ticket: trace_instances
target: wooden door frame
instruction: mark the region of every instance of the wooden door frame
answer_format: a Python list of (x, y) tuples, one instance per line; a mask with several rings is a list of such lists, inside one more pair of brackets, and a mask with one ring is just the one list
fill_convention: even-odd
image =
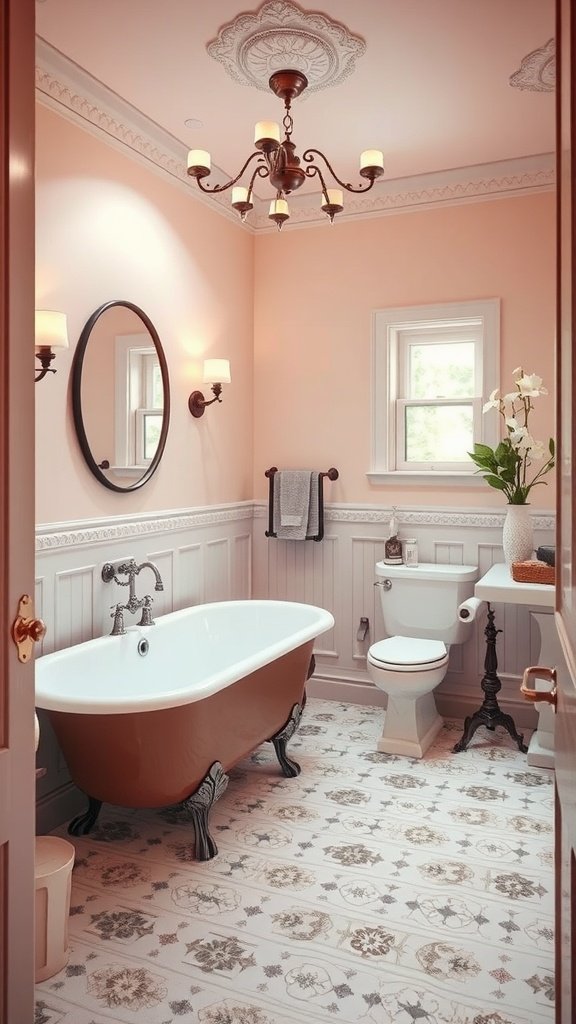
[(35, 798), (34, 751), (34, 687), (33, 664), (20, 664), (10, 633), (22, 594), (34, 595), (34, 86), (34, 0), (3, 0), (0, 16), (0, 61), (2, 142), (0, 224), (2, 248), (0, 263), (0, 605), (0, 1024), (28, 1024), (34, 1017), (34, 826)]

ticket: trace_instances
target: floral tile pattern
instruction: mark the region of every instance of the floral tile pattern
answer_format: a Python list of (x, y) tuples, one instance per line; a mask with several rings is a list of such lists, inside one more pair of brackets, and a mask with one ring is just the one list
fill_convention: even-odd
[(349, 1024), (553, 1024), (553, 773), (531, 768), (503, 730), (484, 736), (481, 729), (466, 752), (450, 753), (463, 724), (448, 721), (424, 760), (377, 753), (382, 710), (311, 699), (290, 748), (303, 768), (299, 778), (285, 779), (267, 743), (231, 772), (230, 786), (212, 810), (211, 829), (220, 850), (215, 860), (200, 863), (194, 859), (194, 833), (186, 814), (177, 808), (145, 811), (107, 807), (90, 836), (77, 837), (70, 917), (70, 960), (64, 971), (38, 985), (35, 1024), (102, 1024), (144, 1021), (148, 1024), (313, 1024), (337, 1020)]

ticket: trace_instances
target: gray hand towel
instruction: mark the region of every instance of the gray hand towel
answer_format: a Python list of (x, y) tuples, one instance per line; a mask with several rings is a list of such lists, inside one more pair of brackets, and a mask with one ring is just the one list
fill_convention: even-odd
[(319, 472), (313, 471), (310, 478), (310, 495), (308, 519), (306, 534), (306, 538), (312, 538), (318, 535), (319, 529)]
[(279, 539), (306, 539), (308, 528), (311, 485), (311, 471), (295, 471), (285, 470), (276, 472), (274, 479), (274, 531)]

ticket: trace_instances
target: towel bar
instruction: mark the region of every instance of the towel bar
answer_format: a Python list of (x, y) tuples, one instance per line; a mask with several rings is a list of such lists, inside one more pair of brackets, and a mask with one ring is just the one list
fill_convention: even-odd
[[(317, 541), (322, 541), (324, 534), (324, 510), (323, 487), (323, 479), (326, 477), (332, 481), (338, 480), (339, 475), (338, 470), (332, 466), (327, 472), (318, 472), (318, 532), (315, 536), (305, 538)], [(277, 534), (274, 531), (274, 476), (278, 472), (278, 468), (274, 466), (265, 471), (265, 475), (269, 480), (269, 503), (268, 528), (265, 532), (265, 536), (269, 538), (276, 538)]]

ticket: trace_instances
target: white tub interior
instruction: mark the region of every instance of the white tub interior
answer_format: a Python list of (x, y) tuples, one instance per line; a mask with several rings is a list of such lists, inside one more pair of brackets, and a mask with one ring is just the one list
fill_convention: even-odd
[[(124, 635), (97, 638), (39, 658), (36, 662), (36, 705), (42, 709), (87, 714), (125, 713), (154, 710), (181, 705), (207, 697), (331, 629), (335, 621), (330, 613), (315, 606), (292, 602), (247, 600), (206, 604), (161, 616), (149, 627), (130, 626)], [(144, 637), (150, 644), (145, 657), (138, 653), (138, 644)]]

